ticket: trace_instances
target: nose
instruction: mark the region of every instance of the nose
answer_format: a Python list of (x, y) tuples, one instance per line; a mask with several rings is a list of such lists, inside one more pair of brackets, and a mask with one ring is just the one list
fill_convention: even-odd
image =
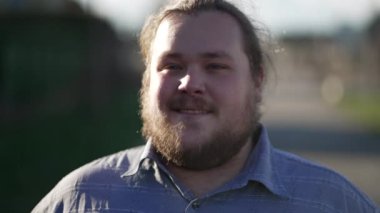
[(182, 92), (186, 93), (190, 95), (200, 95), (204, 93), (205, 91), (205, 83), (201, 73), (198, 72), (193, 70), (188, 70), (188, 72), (180, 79), (180, 83), (178, 87), (178, 90)]

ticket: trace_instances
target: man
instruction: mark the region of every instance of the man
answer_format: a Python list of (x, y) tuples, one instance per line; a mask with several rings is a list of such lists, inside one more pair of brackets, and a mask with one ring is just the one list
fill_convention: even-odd
[(142, 32), (140, 43), (146, 66), (141, 94), (143, 133), (148, 143), (143, 147), (138, 147), (99, 159), (78, 169), (63, 179), (35, 208), (32, 212), (297, 212), (380, 212), (373, 203), (340, 175), (295, 156), (272, 148), (265, 129), (259, 122), (259, 106), (264, 79), (263, 56), (255, 30), (245, 15), (234, 6), (222, 0), (184, 0), (170, 5), (148, 21)]

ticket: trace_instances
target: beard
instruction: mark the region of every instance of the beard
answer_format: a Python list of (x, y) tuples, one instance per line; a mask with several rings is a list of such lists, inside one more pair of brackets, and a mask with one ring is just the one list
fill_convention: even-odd
[[(190, 126), (181, 122), (173, 124), (168, 120), (167, 114), (160, 110), (158, 106), (151, 105), (148, 95), (147, 88), (143, 88), (141, 95), (141, 115), (143, 122), (142, 134), (146, 139), (150, 139), (155, 150), (164, 160), (177, 166), (193, 170), (204, 170), (216, 167), (225, 163), (238, 153), (247, 142), (253, 142), (248, 140), (257, 128), (260, 115), (258, 107), (260, 99), (255, 97), (251, 94), (247, 95), (246, 103), (238, 109), (237, 107), (235, 116), (224, 115), (226, 119), (220, 122), (219, 128), (206, 134), (202, 134), (202, 128), (198, 127), (199, 134), (195, 137), (196, 142), (190, 144), (184, 144), (181, 137), (182, 133)], [(186, 94), (180, 94), (168, 102), (169, 108), (175, 108), (183, 106), (192, 105), (202, 109), (212, 109), (211, 113), (217, 114), (217, 108), (210, 103), (203, 99), (198, 97), (192, 97)], [(193, 126), (190, 128), (198, 128)]]

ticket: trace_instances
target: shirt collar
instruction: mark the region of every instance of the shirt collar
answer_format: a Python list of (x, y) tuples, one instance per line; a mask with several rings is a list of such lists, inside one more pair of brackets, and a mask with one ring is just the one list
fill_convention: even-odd
[(131, 176), (135, 174), (136, 174), (141, 167), (144, 167), (144, 165), (142, 165), (144, 160), (149, 158), (157, 162), (157, 160), (154, 153), (152, 145), (150, 140), (148, 140), (141, 153), (139, 157), (136, 156), (136, 160), (134, 159), (130, 159), (130, 164), (128, 170), (120, 176), (123, 177)]
[(285, 197), (288, 197), (289, 194), (284, 186), (283, 182), (279, 177), (277, 171), (278, 165), (276, 164), (280, 162), (275, 162), (275, 152), (270, 142), (266, 128), (260, 125), (260, 135), (258, 140), (248, 159), (246, 166), (242, 171), (242, 175), (248, 179), (245, 180), (257, 181), (264, 185), (268, 190), (277, 195)]
[[(274, 161), (275, 156), (273, 148), (271, 145), (266, 128), (260, 125), (260, 135), (258, 140), (248, 159), (247, 163), (242, 172), (239, 176), (244, 178), (247, 181), (254, 181), (258, 182), (262, 184), (271, 192), (277, 195), (288, 198), (289, 194), (283, 184), (276, 171), (278, 166)], [(148, 159), (154, 160), (157, 164), (161, 164), (156, 153), (155, 153), (152, 145), (151, 140), (148, 140), (140, 156), (139, 160), (131, 161), (129, 169), (121, 176), (123, 177), (130, 176), (136, 174), (139, 169), (143, 167), (146, 169), (148, 169), (144, 163), (145, 160)]]

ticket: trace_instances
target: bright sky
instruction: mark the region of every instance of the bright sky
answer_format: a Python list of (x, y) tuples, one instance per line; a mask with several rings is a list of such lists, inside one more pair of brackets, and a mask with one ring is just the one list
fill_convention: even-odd
[(254, 9), (259, 19), (274, 33), (291, 32), (297, 31), (306, 32), (330, 32), (335, 30), (343, 25), (347, 25), (356, 28), (360, 28), (367, 24), (370, 19), (377, 13), (380, 13), (380, 0), (256, 0), (256, 8)]
[(154, 11), (158, 6), (161, 0), (73, 0), (80, 3), (85, 9), (90, 11), (110, 21), (111, 24), (119, 30), (139, 30), (144, 22), (145, 18)]
[[(375, 13), (380, 13), (380, 0), (232, 0), (242, 5), (246, 12), (251, 14), (257, 20), (270, 30), (273, 34), (297, 32), (329, 32), (340, 27), (344, 24), (355, 28), (359, 28), (366, 24)], [(135, 30), (139, 30), (147, 15), (156, 9), (161, 0), (75, 0), (87, 6), (84, 7), (109, 20), (117, 29), (122, 30), (126, 29)]]

